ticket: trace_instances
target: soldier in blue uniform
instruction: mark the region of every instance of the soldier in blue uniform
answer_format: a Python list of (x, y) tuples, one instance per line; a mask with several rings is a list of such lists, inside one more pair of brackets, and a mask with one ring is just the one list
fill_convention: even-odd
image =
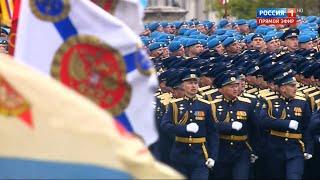
[(219, 88), (219, 91), (223, 96), (212, 101), (212, 108), (214, 120), (217, 124), (217, 127), (220, 135), (219, 154), (213, 177), (219, 179), (233, 178), (234, 179), (248, 179), (249, 177), (250, 161), (254, 161), (257, 157), (254, 153), (252, 138), (256, 126), (254, 121), (256, 120), (254, 110), (255, 106), (249, 98), (241, 97), (239, 96), (239, 78), (234, 72), (227, 72), (216, 78), (215, 86)]
[(266, 102), (262, 106), (261, 115), (263, 118), (261, 122), (263, 127), (271, 131), (268, 138), (267, 147), (267, 169), (271, 178), (302, 179), (304, 164), (304, 159), (310, 159), (312, 156), (312, 141), (308, 127), (310, 120), (311, 112), (310, 107), (305, 98), (296, 95), (297, 88), (296, 85), (297, 82), (292, 73), (285, 72), (280, 76), (275, 79), (275, 84), (279, 86), (279, 95), (270, 96), (266, 98)]
[(210, 103), (207, 101), (196, 97), (198, 90), (198, 77), (196, 72), (188, 69), (182, 75), (182, 83), (181, 85), (185, 92), (185, 97), (171, 101), (161, 123), (161, 127), (163, 131), (175, 135), (175, 140), (170, 155), (170, 159), (173, 166), (175, 168), (183, 174), (189, 179), (207, 179), (208, 177), (209, 168), (213, 167), (217, 158), (218, 145), (219, 141), (218, 136), (213, 119)]

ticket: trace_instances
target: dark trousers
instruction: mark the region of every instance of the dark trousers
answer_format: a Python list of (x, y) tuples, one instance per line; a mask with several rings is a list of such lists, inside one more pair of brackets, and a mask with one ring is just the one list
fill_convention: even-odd
[(190, 165), (186, 165), (175, 163), (173, 163), (173, 167), (182, 174), (188, 178), (186, 179), (208, 179), (208, 175), (209, 171), (205, 164), (197, 166)]
[[(248, 153), (244, 151), (237, 159), (231, 162), (217, 162), (213, 170), (213, 179), (248, 179), (249, 177), (249, 173), (250, 165)], [(212, 177), (211, 175), (210, 178)]]
[(289, 159), (286, 160), (284, 159), (270, 158), (270, 155), (267, 161), (267, 169), (269, 173), (268, 173), (272, 179), (302, 179), (304, 166), (304, 160), (303, 156), (299, 156)]

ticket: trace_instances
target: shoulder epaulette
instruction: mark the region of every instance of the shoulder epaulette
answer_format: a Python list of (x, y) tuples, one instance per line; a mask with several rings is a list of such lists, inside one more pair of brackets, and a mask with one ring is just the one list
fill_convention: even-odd
[(162, 93), (158, 92), (154, 94), (154, 96), (158, 96)]
[(214, 104), (222, 101), (222, 99), (220, 98), (218, 99), (214, 99), (216, 100), (211, 101), (211, 104)]
[(244, 91), (243, 96), (250, 98), (256, 98), (256, 96), (248, 93), (246, 93)]
[(167, 105), (171, 102), (171, 99), (166, 99), (159, 101), (164, 105), (166, 106)]
[(168, 93), (164, 93), (157, 96), (159, 98), (165, 98), (172, 97), (172, 94)]
[(270, 89), (263, 89), (258, 92), (260, 93), (266, 93), (270, 92)]
[(184, 98), (180, 98), (176, 99), (172, 99), (170, 102), (171, 103), (182, 101)]
[(267, 93), (266, 93), (260, 96), (265, 97), (271, 96), (276, 94), (274, 93), (276, 92), (271, 91)]
[(294, 99), (298, 99), (301, 100), (306, 101), (306, 98), (304, 98), (299, 96), (295, 96)]
[(298, 91), (302, 91), (308, 88), (308, 86), (302, 86), (298, 88)]
[(250, 94), (253, 93), (257, 92), (259, 90), (257, 88), (253, 88), (246, 91), (246, 92)]
[(213, 89), (203, 92), (204, 95), (208, 95), (214, 93), (218, 91), (218, 89)]
[(310, 96), (308, 97), (312, 97), (317, 95), (320, 94), (320, 91), (315, 91), (317, 92), (314, 92), (308, 95)]
[(311, 87), (302, 91), (304, 92), (302, 93), (307, 93), (311, 91), (316, 90), (316, 87)]
[(222, 95), (217, 95), (216, 97), (218, 100), (218, 98), (222, 99)]
[(244, 102), (251, 103), (251, 100), (249, 98), (241, 97), (239, 95), (238, 100)]
[(279, 96), (278, 95), (274, 95), (274, 96), (265, 97), (266, 100), (270, 100), (279, 98)]
[(199, 88), (199, 91), (203, 92), (211, 88), (211, 86), (206, 86)]
[(203, 96), (198, 94), (196, 94), (196, 97), (199, 98), (203, 98)]
[(299, 96), (304, 98), (305, 96), (305, 94), (301, 93), (303, 92), (297, 91), (296, 94), (296, 96)]
[(198, 100), (207, 104), (210, 104), (210, 102), (201, 98), (198, 98)]

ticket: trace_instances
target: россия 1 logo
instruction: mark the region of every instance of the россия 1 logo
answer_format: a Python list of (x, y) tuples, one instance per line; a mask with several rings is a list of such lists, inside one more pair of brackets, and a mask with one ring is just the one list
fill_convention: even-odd
[(281, 25), (279, 24), (286, 25), (291, 25), (296, 24), (297, 20), (297, 12), (300, 12), (301, 10), (302, 9), (290, 8), (260, 8), (256, 10), (256, 16), (257, 24), (260, 25)]

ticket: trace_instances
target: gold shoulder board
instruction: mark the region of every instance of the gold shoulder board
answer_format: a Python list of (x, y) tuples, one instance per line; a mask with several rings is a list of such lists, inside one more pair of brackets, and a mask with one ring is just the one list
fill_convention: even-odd
[(310, 96), (308, 97), (312, 97), (317, 95), (320, 94), (320, 91), (315, 91), (317, 92), (314, 92), (308, 95)]
[(177, 99), (173, 99), (170, 101), (171, 103), (176, 102), (183, 100), (183, 98), (179, 98)]
[(265, 97), (266, 100), (270, 100), (279, 98), (278, 95), (273, 95), (275, 96)]
[(299, 96), (295, 96), (294, 99), (298, 99), (301, 100), (306, 101), (306, 98), (304, 98)]
[(304, 88), (303, 93), (307, 93), (316, 89), (316, 87), (311, 87), (307, 89), (305, 89)]
[(296, 94), (296, 96), (305, 97), (305, 94), (303, 92), (299, 91), (297, 91)]
[(248, 98), (242, 97), (238, 97), (238, 100), (244, 102), (251, 103), (251, 100)]
[(250, 94), (253, 93), (257, 92), (259, 90), (257, 88), (253, 88), (246, 91), (246, 92)]
[(210, 89), (211, 86), (206, 86), (199, 88), (199, 91), (203, 91), (202, 92), (206, 90)]
[(211, 104), (214, 104), (222, 101), (222, 99), (220, 98), (218, 99), (214, 99), (216, 100), (211, 101)]
[(206, 100), (199, 98), (198, 100), (204, 103), (209, 104), (210, 104), (210, 102)]
[(213, 89), (203, 92), (204, 95), (208, 95), (214, 93), (218, 91), (218, 89)]
[(246, 93), (244, 91), (243, 96), (250, 98), (256, 98), (256, 96), (248, 93)]

